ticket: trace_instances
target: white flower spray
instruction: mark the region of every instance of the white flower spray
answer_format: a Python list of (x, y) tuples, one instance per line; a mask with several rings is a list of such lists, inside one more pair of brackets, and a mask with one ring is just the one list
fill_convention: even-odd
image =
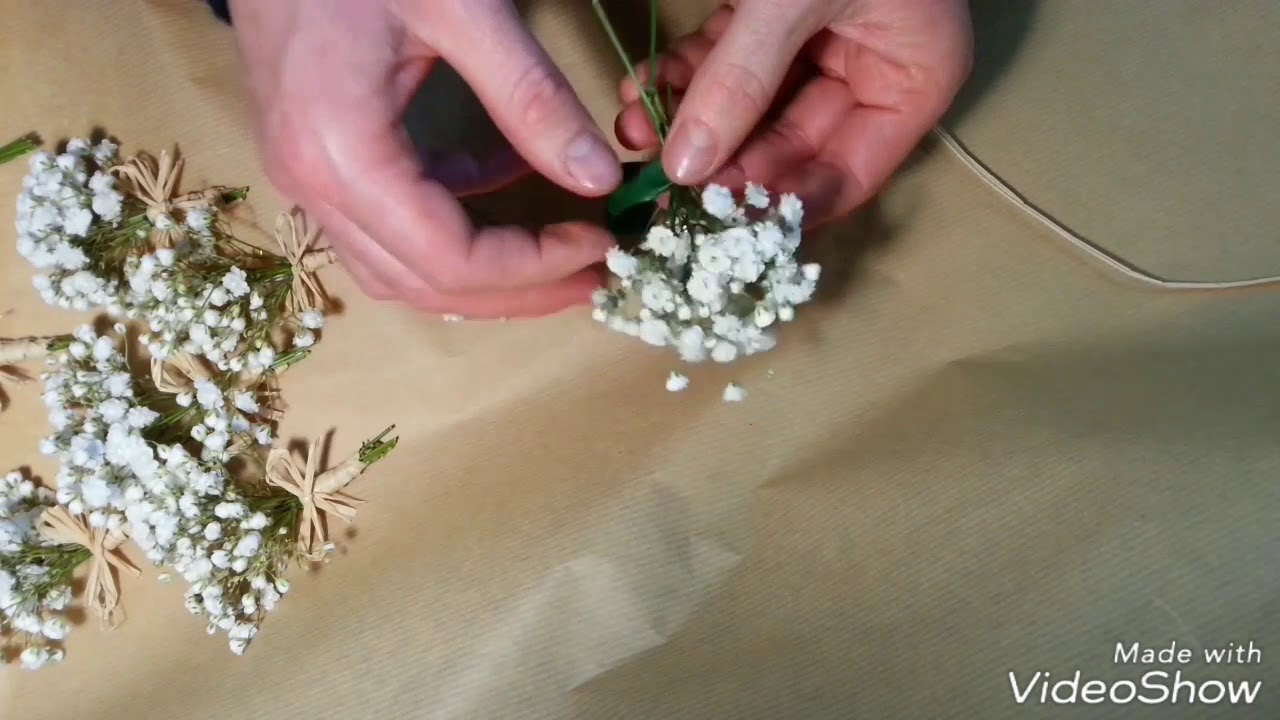
[(41, 513), (55, 505), (54, 494), (18, 472), (11, 472), (0, 479), (0, 638), (4, 655), (15, 655), (23, 668), (32, 670), (60, 662), (64, 656), (62, 644), (71, 627), (64, 616), (72, 601), (72, 573), (89, 558), (89, 550), (76, 546), (57, 545), (40, 536), (38, 530)]
[[(701, 194), (701, 206), (680, 208), (652, 226), (636, 252), (612, 248), (606, 262), (615, 280), (613, 287), (596, 291), (593, 316), (613, 330), (636, 337), (653, 346), (672, 348), (685, 363), (728, 363), (775, 348), (779, 325), (795, 319), (795, 308), (812, 299), (822, 269), (816, 264), (800, 264), (796, 254), (800, 243), (803, 213), (800, 201), (793, 195), (782, 195), (774, 206), (764, 188), (749, 184), (741, 206), (727, 188), (711, 184)], [(680, 391), (687, 387), (687, 381), (668, 381), (669, 390)], [(742, 400), (738, 393), (726, 393), (726, 399)]]
[[(595, 293), (593, 317), (615, 331), (636, 337), (652, 346), (672, 348), (686, 363), (728, 363), (773, 349), (778, 341), (777, 325), (794, 320), (796, 308), (812, 299), (822, 270), (818, 264), (802, 264), (796, 255), (801, 241), (804, 212), (799, 197), (783, 193), (775, 201), (765, 187), (748, 182), (739, 198), (728, 188), (713, 184), (700, 188), (676, 185), (666, 178), (660, 160), (649, 161), (609, 199), (610, 225), (621, 235), (641, 229), (633, 223), (646, 219), (643, 241), (635, 249), (613, 248), (605, 258), (613, 283)], [(660, 145), (665, 143), (670, 126), (671, 98), (663, 99), (657, 89), (657, 4), (651, 2), (649, 77), (643, 84), (599, 0), (593, 0), (593, 7), (638, 92)], [(746, 391), (731, 383), (722, 394), (726, 403), (745, 400)], [(670, 392), (684, 391), (690, 381), (675, 372), (665, 383)]]
[[(108, 331), (83, 326), (67, 337), (42, 338), (21, 361), (46, 356), (43, 397), (51, 430), (40, 449), (59, 463), (52, 490), (11, 475), (0, 488), (0, 597), (5, 629), (21, 641), (16, 648), (22, 666), (34, 669), (61, 659), (65, 625), (54, 616), (71, 602), (70, 576), (93, 553), (77, 544), (53, 545), (40, 537), (33, 520), (51, 506), (61, 507), (88, 530), (128, 538), (165, 576), (184, 579), (187, 609), (204, 619), (209, 633), (225, 633), (232, 652), (243, 653), (288, 589), (285, 570), (314, 556), (303, 536), (320, 520), (299, 495), (269, 481), (266, 458), (276, 443), (276, 376), (311, 353), (326, 323), (322, 293), (312, 273), (332, 261), (331, 254), (298, 241), (292, 218), (277, 226), (283, 256), (251, 246), (234, 237), (222, 216), (227, 204), (243, 198), (244, 192), (219, 187), (172, 198), (178, 164), (164, 154), (158, 164), (137, 158), (119, 165), (114, 144), (71, 140), (62, 154), (34, 153), (19, 201), (18, 248), (39, 274), (34, 285), (49, 304), (74, 310), (104, 310), (119, 322)], [(385, 456), (397, 443), (383, 432), (357, 455), (361, 470)]]

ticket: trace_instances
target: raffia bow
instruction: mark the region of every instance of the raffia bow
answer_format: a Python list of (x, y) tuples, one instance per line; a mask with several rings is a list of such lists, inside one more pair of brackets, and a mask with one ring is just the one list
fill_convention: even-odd
[(275, 230), (276, 240), (290, 266), (292, 282), (288, 303), (290, 312), (296, 314), (322, 306), (326, 301), (325, 295), (315, 275), (318, 270), (333, 263), (335, 259), (331, 248), (312, 249), (315, 236), (303, 233), (301, 238), (295, 218), (290, 214), (283, 214), (277, 218)]
[(298, 498), (302, 504), (302, 514), (298, 533), (300, 550), (307, 559), (318, 560), (323, 558), (327, 537), (323, 513), (332, 513), (347, 523), (353, 521), (357, 508), (365, 502), (344, 492), (344, 488), (367, 468), (356, 453), (340, 465), (317, 475), (316, 466), (319, 460), (319, 440), (310, 444), (304, 469), (300, 469), (290, 452), (283, 448), (275, 448), (267, 455), (266, 480), (270, 484), (281, 488)]
[(210, 379), (210, 375), (200, 362), (186, 353), (178, 353), (166, 360), (153, 357), (151, 361), (151, 377), (156, 388), (162, 392), (175, 395), (193, 391), (196, 381)]
[(221, 201), (225, 188), (215, 187), (188, 193), (177, 198), (173, 197), (183, 161), (162, 150), (158, 162), (145, 155), (136, 155), (125, 163), (111, 168), (109, 172), (126, 179), (131, 183), (134, 195), (146, 205), (146, 214), (149, 221), (155, 226), (162, 216), (169, 216), (176, 225), (165, 230), (155, 227), (154, 238), (159, 247), (171, 247), (176, 236), (183, 232), (172, 217), (174, 210), (186, 211), (198, 208), (214, 207)]
[(126, 559), (117, 549), (125, 538), (123, 533), (93, 528), (82, 518), (74, 516), (63, 507), (57, 506), (44, 511), (41, 516), (39, 530), (44, 537), (57, 544), (71, 544), (85, 547), (91, 554), (89, 573), (85, 592), (90, 608), (97, 613), (105, 625), (116, 628), (123, 620), (123, 613), (119, 611), (119, 590), (113, 568), (137, 578), (141, 571)]

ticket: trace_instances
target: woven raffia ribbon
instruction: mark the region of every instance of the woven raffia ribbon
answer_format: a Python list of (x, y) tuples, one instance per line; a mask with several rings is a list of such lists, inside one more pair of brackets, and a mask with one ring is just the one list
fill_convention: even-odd
[(146, 155), (139, 155), (120, 165), (111, 168), (110, 172), (128, 180), (132, 187), (133, 194), (147, 206), (147, 219), (155, 226), (163, 216), (175, 223), (173, 227), (163, 230), (156, 226), (153, 237), (159, 247), (171, 247), (175, 239), (184, 232), (171, 215), (176, 210), (186, 211), (190, 209), (212, 207), (221, 201), (224, 189), (216, 187), (189, 193), (177, 198), (173, 197), (183, 161), (171, 155), (166, 151), (162, 151), (158, 162)]
[(296, 314), (312, 309), (321, 307), (325, 301), (325, 296), (315, 276), (316, 271), (335, 262), (332, 250), (328, 248), (312, 249), (311, 244), (315, 238), (300, 237), (297, 223), (291, 214), (283, 214), (277, 218), (275, 230), (276, 240), (284, 256), (289, 261), (292, 277), (292, 284), (288, 302), (290, 312)]
[(125, 538), (122, 533), (93, 528), (82, 518), (74, 516), (63, 507), (57, 506), (44, 511), (41, 517), (39, 530), (42, 535), (53, 543), (78, 545), (88, 549), (91, 555), (90, 566), (85, 593), (89, 607), (97, 613), (105, 625), (116, 628), (123, 620), (123, 613), (119, 609), (119, 590), (113, 568), (137, 578), (140, 574), (139, 569), (127, 560), (117, 549)]
[(151, 375), (155, 387), (162, 392), (175, 395), (193, 391), (196, 381), (207, 379), (211, 379), (210, 375), (202, 365), (197, 360), (186, 353), (177, 353), (167, 360), (163, 360), (153, 357), (151, 361)]
[(327, 536), (322, 513), (332, 513), (348, 523), (353, 521), (357, 508), (365, 502), (344, 492), (344, 488), (364, 471), (365, 467), (356, 454), (336, 467), (316, 475), (316, 465), (319, 460), (319, 441), (315, 441), (309, 446), (305, 467), (301, 470), (288, 450), (281, 448), (272, 449), (267, 459), (266, 480), (270, 484), (281, 488), (300, 499), (303, 510), (298, 533), (300, 550), (307, 559), (318, 560), (324, 558)]
[[(24, 383), (28, 382), (32, 379), (22, 372), (8, 366), (45, 358), (48, 354), (49, 345), (60, 338), (54, 337), (26, 337), (22, 338), (0, 338), (0, 379), (16, 383)], [(3, 398), (0, 396), (0, 408), (3, 408)], [(0, 313), (1, 318), (6, 313)]]
[[(0, 339), (0, 380), (5, 380), (16, 383), (24, 383), (29, 382), (31, 378), (20, 371), (7, 366), (43, 358), (47, 355), (49, 344), (54, 338), (42, 338), (32, 337), (26, 338)], [(0, 407), (4, 403), (0, 399)]]

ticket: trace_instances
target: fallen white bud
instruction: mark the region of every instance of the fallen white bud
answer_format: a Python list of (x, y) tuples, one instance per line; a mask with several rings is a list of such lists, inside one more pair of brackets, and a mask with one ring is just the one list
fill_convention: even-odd
[(747, 391), (736, 383), (730, 382), (723, 391), (722, 398), (724, 402), (735, 403), (745, 400), (747, 396)]
[(686, 389), (689, 385), (689, 377), (674, 371), (670, 373), (666, 383), (666, 389), (670, 392), (680, 392)]

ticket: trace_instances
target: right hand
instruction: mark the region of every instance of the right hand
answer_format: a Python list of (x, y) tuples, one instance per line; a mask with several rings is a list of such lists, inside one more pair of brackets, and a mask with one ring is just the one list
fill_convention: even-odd
[[(606, 195), (620, 183), (620, 161), (553, 62), (528, 31), (509, 0), (231, 0), (232, 16), (254, 105), (258, 142), (272, 184), (321, 222), (339, 258), (363, 291), (376, 300), (398, 300), (428, 313), (458, 313), (469, 318), (537, 316), (586, 302), (600, 281), (592, 267), (615, 241), (604, 229), (588, 223), (561, 223), (535, 234), (515, 227), (475, 228), (456, 196), (495, 190), (534, 170), (569, 191), (591, 198)], [(468, 83), (512, 146), (485, 159), (452, 152), (424, 158), (415, 150), (400, 123), (408, 102), (440, 59), (446, 60)]]

